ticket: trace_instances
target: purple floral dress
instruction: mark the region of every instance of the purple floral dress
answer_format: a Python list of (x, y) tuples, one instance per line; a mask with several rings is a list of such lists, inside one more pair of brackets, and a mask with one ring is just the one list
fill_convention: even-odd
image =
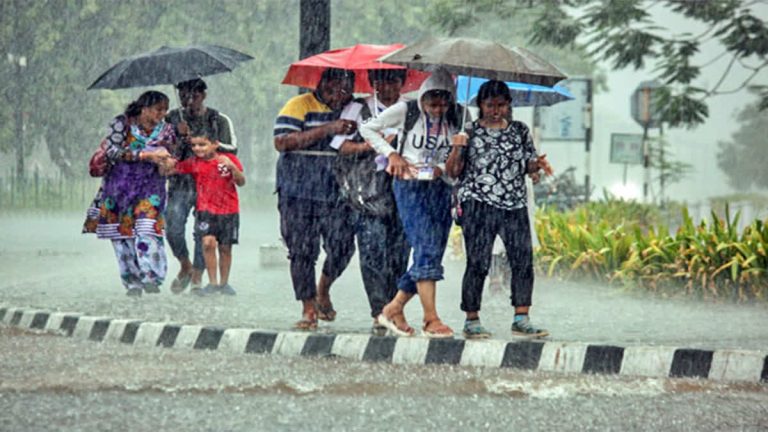
[(101, 188), (89, 211), (83, 231), (96, 233), (99, 238), (114, 240), (131, 238), (148, 235), (162, 237), (164, 233), (164, 214), (166, 199), (165, 177), (160, 174), (156, 165), (152, 163), (138, 161), (138, 153), (143, 150), (151, 151), (165, 146), (172, 153), (177, 141), (172, 125), (164, 122), (159, 123), (150, 133), (141, 130), (129, 119), (121, 115), (112, 120), (109, 126), (107, 156), (112, 165), (103, 180)]

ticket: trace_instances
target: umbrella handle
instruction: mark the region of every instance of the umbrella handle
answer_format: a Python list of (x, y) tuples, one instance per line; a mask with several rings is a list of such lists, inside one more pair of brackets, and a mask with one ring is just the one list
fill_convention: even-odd
[(463, 133), (465, 132), (465, 125), (467, 116), (469, 96), (470, 89), (472, 76), (471, 73), (468, 77), (466, 89), (467, 100), (467, 104), (463, 107), (461, 126), (460, 132)]
[(179, 111), (180, 121), (184, 121), (183, 110), (184, 112), (183, 106), (181, 102), (180, 90), (176, 89), (175, 89), (174, 93), (176, 96), (179, 103)]

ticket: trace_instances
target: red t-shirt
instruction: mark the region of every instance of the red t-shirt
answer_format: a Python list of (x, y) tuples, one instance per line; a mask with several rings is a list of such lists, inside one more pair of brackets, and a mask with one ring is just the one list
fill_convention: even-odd
[[(219, 215), (239, 213), (239, 202), (236, 188), (231, 171), (221, 164), (215, 158), (208, 160), (195, 157), (177, 163), (176, 168), (179, 174), (189, 174), (195, 179), (197, 196), (196, 205), (197, 210)], [(242, 165), (237, 157), (229, 153), (216, 153), (231, 159), (239, 170), (243, 170)]]

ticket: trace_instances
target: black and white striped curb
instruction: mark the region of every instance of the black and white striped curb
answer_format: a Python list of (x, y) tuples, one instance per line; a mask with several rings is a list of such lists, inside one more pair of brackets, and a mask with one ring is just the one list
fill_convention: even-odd
[(768, 382), (768, 351), (708, 350), (653, 346), (633, 346), (625, 347), (571, 342), (526, 340), (513, 342), (498, 340), (473, 341), (458, 339), (403, 338), (357, 334), (330, 334), (299, 332), (281, 332), (259, 329), (217, 327), (88, 316), (78, 314), (0, 306), (0, 323), (21, 328), (60, 332), (65, 335), (99, 342), (112, 341), (140, 346), (198, 350), (217, 350), (235, 353), (269, 354), (291, 356), (337, 356), (357, 360), (398, 364), (444, 364), (470, 366), (503, 367), (552, 372), (610, 374), (650, 377), (686, 377), (733, 381)]

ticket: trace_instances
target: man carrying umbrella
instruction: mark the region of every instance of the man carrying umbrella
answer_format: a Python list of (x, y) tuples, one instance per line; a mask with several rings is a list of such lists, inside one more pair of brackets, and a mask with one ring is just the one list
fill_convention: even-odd
[[(174, 126), (181, 145), (175, 157), (182, 161), (194, 156), (190, 146), (190, 139), (194, 137), (202, 137), (218, 144), (218, 151), (236, 153), (237, 143), (230, 118), (222, 113), (205, 105), (207, 85), (201, 78), (181, 82), (176, 85), (181, 102), (181, 107), (170, 112), (166, 120)], [(195, 236), (194, 257), (191, 263), (185, 237), (185, 227), (190, 211), (195, 206), (196, 198), (194, 179), (189, 175), (175, 175), (170, 177), (168, 189), (167, 224), (166, 232), (169, 244), (174, 255), (179, 261), (181, 269), (171, 285), (171, 291), (178, 294), (184, 290), (191, 281), (194, 293), (200, 289), (202, 274), (205, 266), (200, 238)], [(234, 295), (236, 293), (231, 288), (226, 294)]]
[[(346, 267), (354, 253), (353, 215), (351, 209), (341, 201), (337, 184), (333, 174), (333, 163), (337, 154), (329, 145), (336, 134), (350, 134), (356, 131), (356, 121), (339, 119), (342, 108), (351, 101), (355, 77), (353, 72), (329, 67), (322, 74), (316, 90), (290, 99), (278, 114), (273, 131), (275, 148), (280, 154), (277, 164), (277, 187), (281, 234), (289, 251), (291, 277), (296, 299), (303, 303), (302, 318), (295, 324), (298, 330), (312, 330), (316, 328), (318, 318), (331, 321), (336, 317), (329, 296), (330, 286)], [(318, 257), (321, 237), (326, 256), (319, 282), (315, 285), (315, 263)]]

